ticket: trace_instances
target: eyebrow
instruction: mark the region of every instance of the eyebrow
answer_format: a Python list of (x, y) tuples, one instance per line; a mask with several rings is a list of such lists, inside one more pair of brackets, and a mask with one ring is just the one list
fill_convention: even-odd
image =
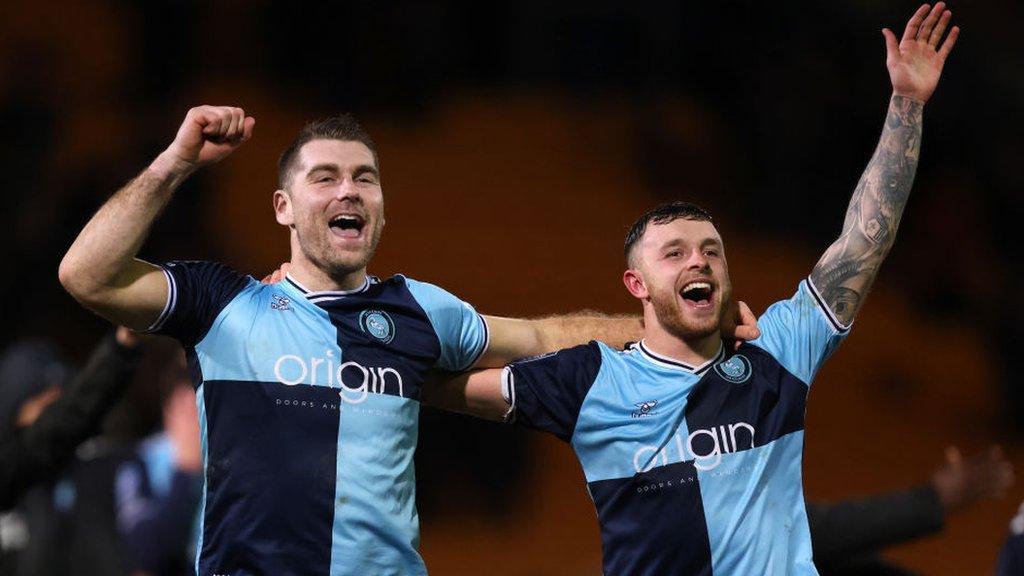
[[(307, 178), (312, 175), (318, 172), (325, 171), (334, 174), (340, 173), (340, 169), (338, 165), (333, 163), (321, 163), (311, 167), (306, 173)], [(379, 172), (374, 166), (367, 164), (362, 164), (355, 167), (352, 172), (354, 178), (367, 173), (379, 178)]]
[[(720, 248), (722, 245), (721, 241), (713, 237), (708, 237), (700, 241), (698, 245), (702, 248), (709, 245), (713, 245)], [(685, 240), (678, 238), (674, 238), (667, 241), (660, 246), (658, 250), (662, 250), (671, 247), (685, 244)]]
[(379, 172), (376, 167), (368, 164), (364, 164), (355, 167), (352, 172), (353, 173), (353, 177), (357, 177), (367, 173), (379, 178)]

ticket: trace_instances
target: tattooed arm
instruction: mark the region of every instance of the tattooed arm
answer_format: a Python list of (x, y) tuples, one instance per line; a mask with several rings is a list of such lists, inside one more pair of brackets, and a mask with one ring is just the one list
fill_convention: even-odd
[(919, 155), (924, 104), (932, 94), (941, 75), (943, 65), (959, 33), (959, 28), (953, 27), (940, 48), (936, 50), (952, 14), (941, 1), (933, 7), (922, 5), (908, 23), (899, 44), (891, 30), (883, 29), (887, 48), (887, 65), (894, 90), (879, 143), (854, 192), (846, 214), (841, 235), (825, 252), (810, 275), (811, 280), (839, 321), (847, 326), (852, 322), (892, 245), (913, 181)]

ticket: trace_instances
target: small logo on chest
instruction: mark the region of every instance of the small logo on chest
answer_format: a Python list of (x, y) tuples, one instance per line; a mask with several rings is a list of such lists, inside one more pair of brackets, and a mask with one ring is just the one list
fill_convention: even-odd
[(290, 299), (282, 295), (278, 294), (273, 294), (271, 297), (271, 304), (270, 302), (271, 309), (276, 310), (285, 311), (292, 310), (291, 305)]
[(740, 384), (748, 380), (752, 373), (752, 366), (749, 360), (741, 354), (737, 354), (716, 365), (715, 370), (718, 375), (724, 379), (735, 384)]
[(650, 400), (642, 402), (634, 403), (638, 410), (631, 412), (631, 418), (640, 418), (652, 416), (656, 414), (654, 410), (658, 403), (658, 400)]
[(375, 310), (364, 310), (359, 317), (359, 325), (364, 332), (386, 344), (393, 340), (395, 333), (395, 325), (393, 321), (386, 312)]

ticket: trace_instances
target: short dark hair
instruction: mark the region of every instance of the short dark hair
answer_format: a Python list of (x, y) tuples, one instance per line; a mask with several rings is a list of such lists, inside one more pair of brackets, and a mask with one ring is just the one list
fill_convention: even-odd
[(706, 210), (695, 204), (683, 201), (674, 201), (659, 205), (643, 214), (634, 222), (625, 238), (624, 253), (628, 265), (630, 265), (632, 251), (651, 223), (659, 225), (669, 223), (678, 219), (713, 222), (711, 215)]
[(307, 123), (281, 155), (278, 162), (279, 188), (284, 189), (288, 183), (300, 150), (306, 143), (316, 140), (335, 140), (360, 142), (369, 148), (373, 156), (378, 172), (380, 168), (379, 161), (375, 145), (369, 135), (361, 126), (352, 114), (344, 113), (331, 117), (317, 120)]

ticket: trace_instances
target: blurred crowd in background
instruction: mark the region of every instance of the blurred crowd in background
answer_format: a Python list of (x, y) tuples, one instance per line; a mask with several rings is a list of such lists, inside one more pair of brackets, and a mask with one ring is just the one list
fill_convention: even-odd
[[(30, 365), (0, 382), (2, 437), (10, 434), (25, 403), (76, 372), (65, 358), (82, 361), (111, 328), (79, 307), (56, 283), (57, 264), (80, 227), (103, 200), (146, 165), (168, 143), (188, 107), (204, 103), (242, 106), (257, 119), (255, 138), (222, 166), (196, 174), (177, 195), (142, 253), (153, 259), (213, 259), (261, 278), (287, 257), (287, 238), (270, 217), (276, 157), (305, 120), (353, 110), (378, 141), (388, 221), (374, 274), (406, 272), (443, 285), (487, 313), (530, 316), (582, 308), (628, 313), (636, 308), (620, 286), (622, 235), (638, 213), (664, 199), (685, 198), (711, 209), (726, 240), (736, 293), (758, 312), (790, 291), (838, 231), (853, 187), (874, 146), (888, 97), (881, 26), (900, 27), (915, 2), (756, 3), (322, 2), (13, 2), (0, 20), (0, 171), (7, 181), (6, 206), (0, 213), (2, 276), (0, 347)], [(928, 574), (991, 573), (1023, 491), (979, 472), (1005, 462), (1024, 463), (1024, 389), (1021, 385), (1022, 267), (1015, 230), (1023, 210), (1024, 51), (1015, 28), (1024, 18), (1024, 5), (1007, 1), (953, 4), (963, 34), (926, 114), (922, 160), (900, 237), (849, 342), (818, 379), (810, 403), (805, 471), (808, 498), (828, 504), (927, 483), (933, 492), (941, 470), (975, 470), (970, 499), (1005, 494), (949, 521), (942, 535), (892, 551), (888, 560)], [(176, 348), (158, 340), (141, 352), (122, 401), (62, 470), (28, 492), (2, 524), (3, 554), (38, 554), (37, 561), (95, 557), (96, 574), (186, 571), (200, 484), (194, 404)], [(525, 432), (425, 410), (418, 463), (424, 558), (437, 574), (481, 573), (472, 566), (499, 564), (492, 574), (597, 574), (600, 542), (580, 474), (560, 446)], [(941, 508), (919, 530), (933, 533), (945, 524)], [(965, 446), (963, 457), (942, 454), (953, 444)], [(131, 554), (167, 562), (154, 568)]]

